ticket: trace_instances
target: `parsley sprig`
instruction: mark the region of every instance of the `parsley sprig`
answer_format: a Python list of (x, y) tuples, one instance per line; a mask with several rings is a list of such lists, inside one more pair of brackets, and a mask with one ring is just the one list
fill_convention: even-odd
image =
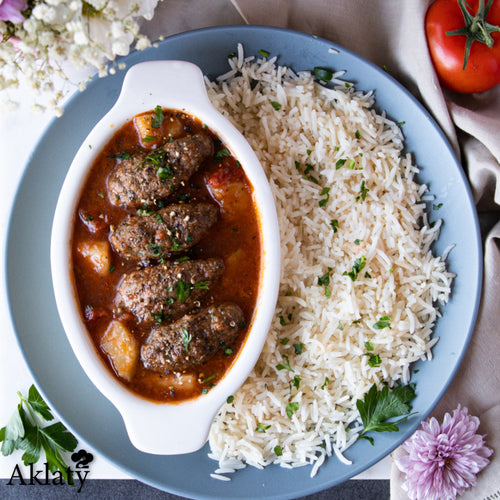
[(54, 419), (50, 409), (33, 384), (29, 390), (27, 399), (18, 391), (20, 402), (6, 426), (0, 429), (1, 452), (5, 457), (11, 454), (16, 450), (24, 451), (22, 458), (24, 465), (38, 462), (43, 449), (49, 469), (54, 474), (58, 469), (67, 483), (71, 485), (71, 480), (68, 476), (68, 467), (63, 458), (61, 452), (72, 452), (78, 444), (77, 440), (60, 421), (46, 426), (41, 425)]
[[(410, 403), (416, 396), (414, 384), (409, 384), (405, 386), (396, 386), (391, 392), (388, 386), (384, 386), (379, 391), (374, 383), (370, 389), (364, 396), (363, 400), (357, 400), (356, 405), (361, 417), (364, 428), (357, 439), (367, 439), (373, 446), (374, 442), (372, 437), (365, 435), (369, 432), (395, 432), (399, 431), (398, 424), (404, 421), (416, 413), (410, 413), (411, 409)], [(396, 417), (400, 417), (398, 420), (389, 422), (387, 420)]]

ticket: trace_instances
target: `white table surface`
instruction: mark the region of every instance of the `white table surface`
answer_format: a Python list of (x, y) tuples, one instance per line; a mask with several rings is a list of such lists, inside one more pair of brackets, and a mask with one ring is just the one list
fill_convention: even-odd
[[(14, 112), (0, 111), (0, 228), (1, 233), (0, 240), (0, 315), (2, 327), (0, 333), (0, 427), (5, 426), (19, 401), (17, 391), (26, 394), (34, 380), (19, 348), (11, 320), (6, 293), (5, 280), (5, 250), (8, 224), (11, 208), (26, 165), (32, 152), (53, 118), (50, 114), (44, 115), (34, 115), (25, 104)], [(80, 446), (93, 453), (95, 458), (93, 462), (89, 479), (129, 479), (130, 477), (97, 453), (84, 443), (80, 443)], [(390, 479), (391, 457), (387, 457), (354, 479)], [(0, 478), (7, 479), (11, 477), (16, 464), (22, 465), (21, 452), (16, 452), (7, 458), (0, 454)], [(24, 92), (20, 89), (19, 96)]]

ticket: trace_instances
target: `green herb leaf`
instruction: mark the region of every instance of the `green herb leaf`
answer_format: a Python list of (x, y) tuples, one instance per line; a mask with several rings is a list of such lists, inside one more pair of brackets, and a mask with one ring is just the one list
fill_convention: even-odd
[(234, 399), (234, 397), (235, 396), (232, 395), (228, 396), (226, 402), (229, 404), (233, 403)]
[(336, 163), (335, 168), (336, 166), (336, 170), (340, 169), (347, 161), (347, 159), (339, 159)]
[(338, 232), (339, 224), (337, 219), (332, 219), (330, 222), (330, 226), (331, 226), (335, 234), (336, 233)]
[(366, 350), (371, 351), (374, 349), (373, 343), (369, 340), (367, 341), (366, 341), (364, 345)]
[(162, 111), (162, 107), (159, 105), (157, 105), (154, 110), (154, 114), (151, 117), (151, 124), (152, 128), (160, 128), (162, 124), (164, 119), (164, 115)]
[(362, 180), (359, 191), (360, 195), (355, 198), (356, 203), (357, 202), (361, 199), (361, 200), (365, 201), (367, 193), (371, 190), (367, 188), (365, 184), (365, 180)]
[(189, 296), (191, 292), (191, 288), (190, 284), (183, 280), (179, 280), (176, 284), (175, 289), (175, 294), (177, 298), (180, 302), (184, 302)]
[(352, 270), (348, 272), (346, 271), (342, 274), (345, 276), (349, 276), (353, 282), (356, 280), (358, 276), (360, 271), (365, 267), (366, 263), (366, 258), (363, 256), (359, 257), (361, 258), (355, 260), (353, 267), (352, 265)]
[[(369, 432), (395, 432), (399, 431), (398, 424), (405, 420), (410, 416), (411, 407), (408, 403), (416, 397), (414, 384), (410, 384), (406, 386), (397, 386), (391, 392), (386, 385), (379, 391), (374, 383), (362, 400), (357, 400), (356, 405), (360, 415), (364, 427), (358, 438), (368, 439), (373, 445), (373, 438), (365, 435)], [(389, 422), (386, 420), (397, 417), (401, 417), (397, 421)]]
[(274, 447), (274, 451), (276, 455), (277, 456), (282, 456), (283, 454), (281, 446), (277, 445)]
[(299, 409), (299, 403), (297, 402), (292, 402), (286, 405), (286, 413), (288, 417), (288, 418), (292, 418), (293, 414)]
[(320, 200), (319, 202), (319, 206), (322, 207), (326, 206), (326, 205), (330, 198), (329, 192), (330, 190), (330, 188), (326, 187), (324, 188), (323, 188), (320, 194), (320, 196), (322, 196), (326, 195), (326, 198)]
[(215, 156), (216, 161), (220, 161), (224, 158), (222, 157), (228, 157), (230, 156), (230, 152), (226, 149), (220, 149), (215, 155)]
[(157, 170), (157, 174), (160, 180), (164, 180), (173, 178), (174, 174), (172, 170), (168, 164), (166, 164), (162, 166), (159, 166)]
[(188, 351), (190, 342), (192, 341), (192, 335), (185, 329), (187, 328), (181, 328), (182, 342), (183, 345), (186, 352)]
[(47, 464), (51, 473), (59, 470), (63, 478), (69, 483), (68, 468), (61, 455), (61, 451), (71, 452), (75, 449), (78, 443), (76, 439), (66, 428), (62, 423), (58, 422), (45, 427), (41, 426), (40, 421), (45, 422), (53, 420), (52, 412), (39, 393), (34, 385), (29, 388), (28, 398), (19, 393), (20, 402), (7, 425), (0, 430), (0, 440), (2, 444), (1, 450), (3, 455), (10, 455), (15, 449), (24, 451), (22, 458), (25, 465), (38, 462), (43, 448)]
[(318, 80), (324, 82), (328, 82), (332, 79), (333, 75), (332, 71), (322, 67), (314, 67), (313, 74), (314, 72), (314, 77)]
[(364, 355), (370, 356), (369, 357), (368, 365), (371, 367), (376, 367), (380, 366), (381, 362), (382, 362), (380, 357), (379, 354), (368, 353)]
[(256, 431), (259, 432), (263, 433), (272, 426), (270, 425), (263, 425), (262, 423), (258, 422), (256, 427)]
[(379, 330), (385, 328), (392, 328), (390, 322), (390, 317), (388, 316), (382, 316), (373, 326), (373, 328)]
[(158, 257), (161, 255), (162, 251), (161, 247), (158, 244), (152, 243), (149, 246), (150, 251), (151, 249), (151, 255), (154, 257)]
[(319, 285), (324, 287), (325, 294), (328, 298), (329, 297), (331, 296), (331, 292), (329, 288), (328, 288), (330, 284), (330, 277), (329, 275), (333, 268), (329, 267), (328, 267), (326, 273), (320, 277), (318, 277), (318, 285)]
[(275, 101), (271, 101), (271, 104), (275, 110), (280, 110), (282, 106), (279, 102)]
[(298, 390), (299, 390), (301, 379), (301, 377), (297, 375), (295, 375), (292, 381), (293, 386)]
[(328, 377), (326, 376), (325, 375), (325, 379), (321, 387), (321, 389), (323, 389), (324, 390), (329, 383), (330, 382)]
[(269, 57), (270, 53), (269, 51), (261, 49), (261, 50), (258, 51), (258, 54), (264, 57)]
[(192, 287), (193, 289), (204, 290), (208, 290), (209, 288), (208, 282), (206, 281), (202, 281), (195, 283)]
[(284, 362), (277, 365), (276, 364), (276, 368), (279, 372), (280, 371), (284, 369), (294, 372), (289, 363), (289, 359), (287, 355), (283, 355), (283, 358)]
[(304, 344), (302, 343), (295, 343), (297, 344), (293, 344), (294, 350), (295, 350), (295, 354), (299, 355), (302, 354), (303, 348), (304, 348)]

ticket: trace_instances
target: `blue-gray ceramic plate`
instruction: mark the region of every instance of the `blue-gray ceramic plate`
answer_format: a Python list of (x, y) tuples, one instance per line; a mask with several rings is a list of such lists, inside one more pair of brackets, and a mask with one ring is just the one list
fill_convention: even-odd
[(50, 125), (31, 157), (14, 203), (9, 229), (6, 257), (7, 291), (15, 330), (22, 350), (38, 386), (51, 406), (77, 436), (132, 476), (155, 487), (183, 496), (195, 498), (293, 498), (325, 489), (354, 476), (386, 456), (416, 429), (421, 419), (427, 417), (451, 381), (466, 349), (476, 317), (481, 287), (482, 265), (480, 236), (475, 209), (464, 173), (440, 130), (420, 104), (401, 86), (386, 73), (352, 53), (327, 41), (303, 34), (274, 28), (238, 26), (204, 29), (173, 36), (162, 42), (159, 47), (133, 53), (124, 59), (128, 66), (145, 60), (162, 59), (188, 60), (200, 66), (209, 77), (228, 71), (227, 56), (236, 50), (237, 43), (241, 41), (247, 55), (256, 54), (263, 49), (279, 57), (280, 64), (291, 65), (297, 72), (318, 66), (347, 71), (346, 78), (362, 90), (376, 89), (377, 110), (385, 110), (392, 119), (403, 124), (407, 150), (412, 153), (421, 169), (420, 181), (428, 184), (442, 208), (430, 216), (444, 219), (444, 226), (434, 250), (441, 252), (450, 245), (455, 245), (448, 258), (449, 270), (456, 273), (452, 296), (436, 326), (435, 334), (441, 338), (434, 350), (434, 361), (420, 363), (413, 380), (418, 384), (414, 410), (419, 413), (400, 426), (400, 432), (376, 435), (374, 447), (366, 441), (359, 441), (345, 453), (354, 465), (346, 466), (333, 457), (322, 466), (316, 477), (310, 478), (310, 467), (289, 470), (273, 466), (260, 470), (249, 467), (234, 474), (231, 482), (222, 482), (209, 477), (218, 464), (207, 457), (207, 447), (195, 453), (181, 456), (155, 456), (141, 453), (130, 444), (120, 414), (89, 381), (73, 354), (59, 320), (51, 284), (49, 258), (49, 241), (54, 210), (63, 179), (76, 151), (93, 126), (110, 108), (118, 96), (125, 72), (92, 81), (85, 92), (76, 94), (66, 107), (65, 114)]

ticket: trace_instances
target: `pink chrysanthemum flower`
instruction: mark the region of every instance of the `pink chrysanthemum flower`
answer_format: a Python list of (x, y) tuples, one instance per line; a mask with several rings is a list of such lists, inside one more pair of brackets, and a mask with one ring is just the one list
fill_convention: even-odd
[(16, 24), (24, 22), (24, 17), (21, 12), (26, 9), (27, 9), (28, 5), (25, 0), (0, 0), (0, 20), (9, 21)]
[(480, 423), (478, 418), (468, 414), (468, 409), (459, 405), (452, 415), (446, 412), (441, 427), (434, 417), (422, 422), (421, 427), (403, 444), (403, 449), (408, 453), (399, 458), (395, 459), (396, 466), (407, 476), (403, 487), (411, 500), (442, 500), (455, 499), (457, 494), (461, 494), (467, 489), (476, 484), (476, 476), (489, 462), (488, 457), (494, 452), (484, 444), (484, 436), (476, 433)]

